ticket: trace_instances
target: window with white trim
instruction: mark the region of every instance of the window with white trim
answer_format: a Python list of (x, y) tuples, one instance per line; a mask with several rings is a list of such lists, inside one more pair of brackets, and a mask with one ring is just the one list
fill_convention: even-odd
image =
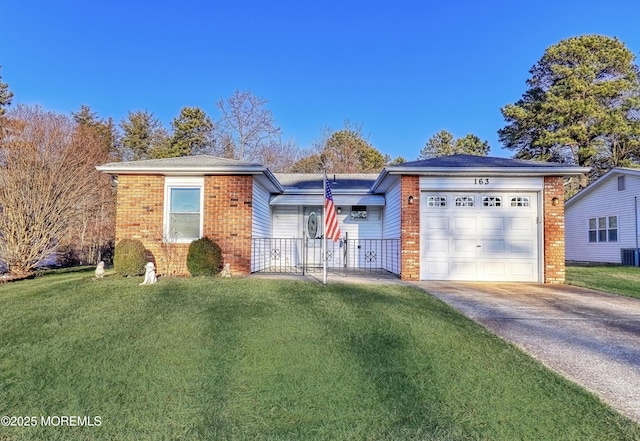
[(446, 196), (427, 196), (427, 206), (430, 207), (446, 207), (447, 205), (446, 200)]
[(501, 207), (502, 205), (502, 197), (500, 196), (483, 196), (483, 206), (486, 207)]
[(474, 207), (474, 196), (456, 196), (455, 199), (455, 206), (458, 207)]
[(351, 219), (356, 220), (361, 220), (366, 221), (367, 219), (367, 207), (365, 206), (352, 206), (351, 211)]
[(513, 207), (529, 207), (530, 205), (530, 197), (528, 196), (516, 196), (510, 198), (510, 206)]
[(165, 177), (165, 205), (164, 240), (187, 243), (202, 237), (203, 186), (205, 180), (199, 177), (195, 178), (187, 178)]
[(588, 240), (590, 243), (609, 242), (618, 242), (618, 221), (617, 216), (606, 216), (604, 217), (590, 218), (588, 221)]

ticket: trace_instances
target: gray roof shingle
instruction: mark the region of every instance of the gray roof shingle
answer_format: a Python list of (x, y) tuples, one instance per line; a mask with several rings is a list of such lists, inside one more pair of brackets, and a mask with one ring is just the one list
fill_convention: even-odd
[(449, 156), (438, 157), (422, 160), (407, 162), (395, 165), (392, 167), (417, 167), (440, 168), (452, 168), (475, 167), (483, 168), (490, 167), (508, 168), (555, 167), (566, 167), (568, 164), (515, 159), (496, 157), (480, 156), (464, 154), (457, 154)]
[(109, 163), (101, 166), (105, 168), (131, 169), (148, 168), (165, 168), (169, 167), (184, 168), (198, 167), (196, 168), (209, 167), (262, 167), (262, 164), (239, 161), (232, 159), (223, 158), (207, 155), (199, 155), (195, 156), (186, 156), (173, 158), (155, 159), (133, 161)]

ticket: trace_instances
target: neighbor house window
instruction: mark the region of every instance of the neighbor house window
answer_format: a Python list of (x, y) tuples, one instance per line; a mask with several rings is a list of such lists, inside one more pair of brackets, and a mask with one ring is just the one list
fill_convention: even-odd
[(622, 176), (617, 177), (618, 191), (622, 191), (625, 190), (625, 176), (624, 175)]
[(617, 242), (618, 238), (618, 223), (617, 216), (609, 216), (605, 217), (591, 218), (588, 221), (588, 240), (590, 243), (603, 242)]
[(166, 177), (165, 205), (165, 241), (188, 242), (198, 239), (202, 236), (202, 210), (203, 178), (180, 178)]

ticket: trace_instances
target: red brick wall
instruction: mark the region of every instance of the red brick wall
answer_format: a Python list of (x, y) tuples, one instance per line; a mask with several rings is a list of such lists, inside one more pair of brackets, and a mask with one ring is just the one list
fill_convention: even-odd
[(116, 222), (116, 243), (125, 238), (141, 240), (148, 252), (148, 259), (154, 262), (158, 275), (181, 275), (188, 274), (186, 267), (186, 256), (189, 244), (163, 243), (164, 191), (164, 176), (158, 175), (119, 175), (118, 180)]
[[(401, 280), (420, 280), (420, 201), (419, 176), (401, 176)], [(413, 196), (413, 204), (408, 203), (409, 196)]]
[(233, 273), (249, 273), (251, 269), (252, 206), (252, 198), (253, 176), (206, 176), (204, 192), (204, 235), (208, 237), (220, 245), (223, 253), (223, 263), (229, 263)]
[[(565, 283), (565, 234), (564, 211), (564, 200), (563, 177), (545, 177), (544, 182), (543, 202), (544, 218), (544, 283), (557, 284)], [(553, 198), (556, 197), (558, 201), (556, 206), (553, 205)]]
[[(163, 242), (164, 192), (164, 176), (154, 175), (120, 175), (118, 179), (118, 188), (116, 222), (116, 243), (124, 238), (141, 240), (149, 252), (149, 259), (155, 262), (158, 274), (163, 275), (188, 275), (186, 260), (189, 245)], [(250, 273), (252, 221), (252, 176), (205, 176), (203, 234), (219, 244), (223, 253), (223, 263), (229, 263), (233, 273)]]

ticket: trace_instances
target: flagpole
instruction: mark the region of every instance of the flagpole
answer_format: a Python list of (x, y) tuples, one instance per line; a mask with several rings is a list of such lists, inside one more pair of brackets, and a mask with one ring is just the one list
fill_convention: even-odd
[(323, 193), (323, 215), (322, 219), (323, 229), (322, 255), (323, 263), (323, 284), (326, 285), (327, 283), (327, 259), (326, 255), (327, 247), (327, 226), (326, 215), (327, 217), (326, 208), (326, 189), (327, 181), (326, 168), (323, 172), (323, 179), (322, 183)]

